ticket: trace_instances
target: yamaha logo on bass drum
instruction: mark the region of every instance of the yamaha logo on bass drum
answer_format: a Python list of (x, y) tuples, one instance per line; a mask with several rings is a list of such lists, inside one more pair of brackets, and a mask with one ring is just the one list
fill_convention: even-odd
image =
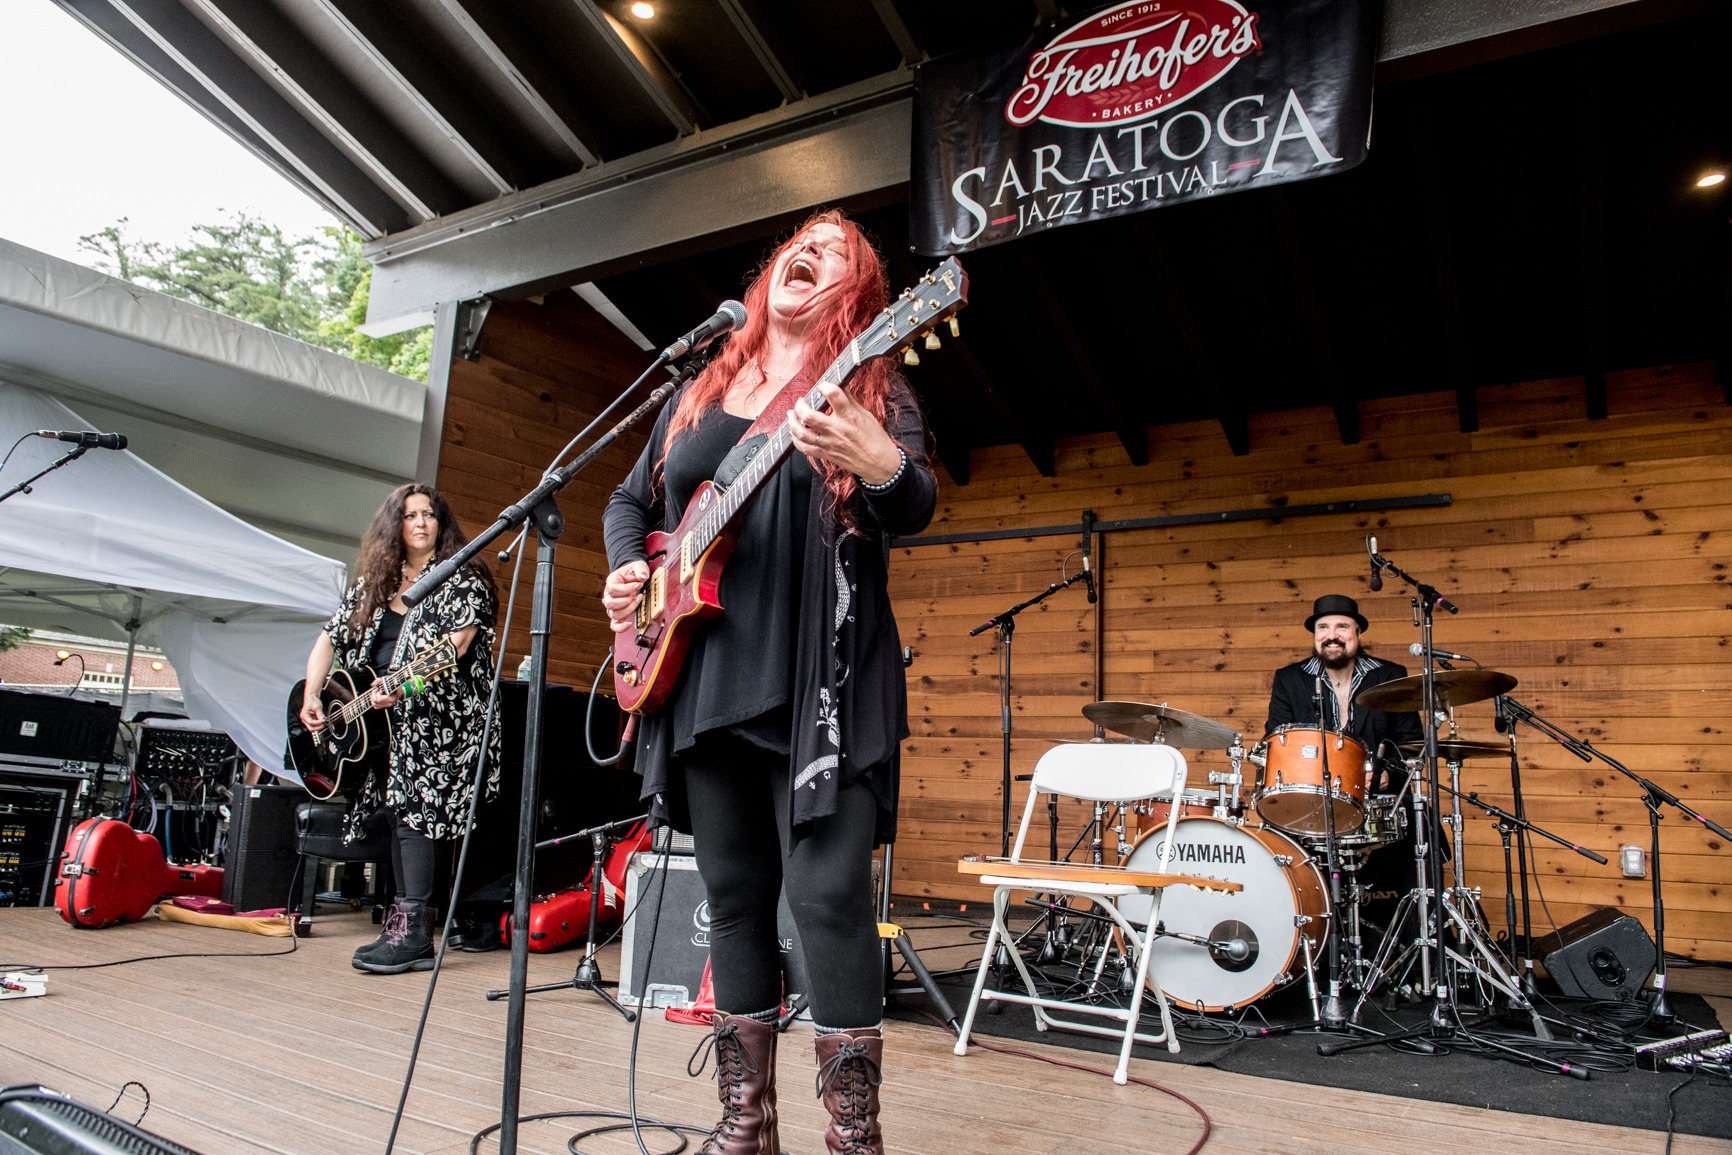
[(1247, 862), (1243, 845), (1227, 845), (1211, 842), (1179, 842), (1175, 844), (1174, 852), (1169, 858), (1164, 839), (1157, 843), (1157, 854), (1162, 861), (1193, 863), (1242, 864)]

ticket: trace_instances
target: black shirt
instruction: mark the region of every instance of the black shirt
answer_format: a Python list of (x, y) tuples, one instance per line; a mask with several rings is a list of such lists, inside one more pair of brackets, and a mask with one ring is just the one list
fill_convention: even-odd
[(374, 637), (373, 644), (369, 654), (370, 665), (377, 674), (383, 674), (392, 668), (396, 649), (404, 621), (404, 615), (386, 606)]

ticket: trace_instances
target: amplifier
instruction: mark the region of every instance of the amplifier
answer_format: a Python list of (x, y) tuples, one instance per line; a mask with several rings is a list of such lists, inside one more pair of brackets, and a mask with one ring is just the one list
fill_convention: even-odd
[[(624, 1004), (686, 1009), (696, 1002), (709, 952), (709, 917), (707, 894), (693, 857), (647, 853), (634, 854), (626, 874), (626, 922), (622, 936), (621, 971), (618, 998)], [(805, 958), (784, 892), (778, 906), (778, 935), (782, 952), (786, 1004), (807, 990)], [(639, 975), (653, 932), (655, 940), (648, 976)], [(664, 897), (661, 868), (665, 861), (668, 871)]]
[(89, 702), (63, 696), (0, 689), (0, 753), (66, 761), (108, 762), (114, 759), (114, 746), (120, 720), (119, 706), (101, 702)]
[(1640, 921), (1611, 907), (1603, 907), (1534, 942), (1534, 954), (1565, 996), (1575, 998), (1630, 1000), (1638, 996), (1652, 974), (1656, 957), (1655, 944)]
[(239, 749), (226, 732), (173, 720), (149, 719), (140, 726), (134, 773), (150, 784), (169, 783), (178, 798), (183, 798), (202, 780), (225, 784), (234, 776), (224, 765), (238, 759)]
[(68, 784), (32, 781), (13, 781), (0, 777), (0, 907), (43, 906), (52, 903), (55, 870), (71, 819), (74, 787)]
[(240, 786), (234, 791), (224, 867), (222, 898), (238, 912), (292, 906), (291, 885), (299, 857), (296, 851), (295, 808), (309, 797), (301, 786)]

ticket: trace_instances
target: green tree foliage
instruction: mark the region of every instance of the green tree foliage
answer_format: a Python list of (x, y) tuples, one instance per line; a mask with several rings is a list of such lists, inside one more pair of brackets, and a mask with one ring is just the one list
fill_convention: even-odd
[(10, 626), (0, 626), (0, 652), (4, 652), (14, 649), (28, 639), (30, 635), (30, 630), (24, 627)]
[(432, 352), (430, 327), (374, 339), (358, 331), (366, 316), (373, 268), (361, 254), (362, 238), (350, 230), (327, 226), (321, 236), (290, 239), (278, 228), (242, 212), (220, 222), (194, 226), (192, 240), (174, 247), (133, 237), (127, 218), (80, 239), (80, 247), (96, 255), (95, 267), (121, 278), (425, 382)]

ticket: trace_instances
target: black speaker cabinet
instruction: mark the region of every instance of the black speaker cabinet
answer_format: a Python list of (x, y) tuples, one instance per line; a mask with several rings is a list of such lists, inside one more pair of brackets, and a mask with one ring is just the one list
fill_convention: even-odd
[(0, 754), (13, 754), (67, 761), (112, 762), (120, 715), (119, 707), (105, 702), (89, 702), (58, 695), (0, 689)]
[(239, 912), (294, 905), (289, 891), (298, 859), (295, 847), (295, 808), (309, 797), (301, 786), (239, 786), (233, 794), (221, 898)]
[(16, 1085), (0, 1091), (0, 1151), (10, 1155), (70, 1155), (126, 1152), (130, 1155), (197, 1155), (191, 1150), (104, 1112), (38, 1085)]
[(1611, 907), (1603, 907), (1535, 942), (1535, 955), (1566, 997), (1617, 1000), (1636, 999), (1654, 970), (1655, 944), (1640, 921)]
[[(625, 902), (629, 917), (624, 928), (619, 993), (621, 1001), (636, 1005), (640, 1000), (651, 1007), (688, 1008), (697, 1000), (709, 951), (710, 923), (706, 891), (692, 856), (639, 853), (628, 868)], [(785, 1003), (807, 990), (807, 973), (803, 951), (785, 894), (779, 900), (777, 921), (786, 987)], [(660, 867), (663, 861), (668, 863), (665, 895)], [(651, 955), (651, 934), (655, 939)]]

